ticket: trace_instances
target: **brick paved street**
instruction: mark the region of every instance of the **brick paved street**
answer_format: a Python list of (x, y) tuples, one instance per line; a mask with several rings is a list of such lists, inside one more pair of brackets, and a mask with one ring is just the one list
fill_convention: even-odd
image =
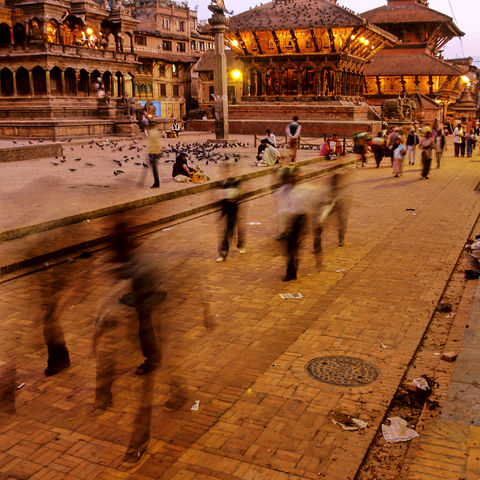
[[(118, 376), (115, 380), (113, 406), (101, 416), (92, 416), (95, 382), (95, 361), (91, 354), (92, 326), (98, 304), (110, 294), (114, 283), (104, 271), (107, 252), (0, 284), (2, 322), (0, 328), (2, 379), (7, 380), (16, 367), (16, 389), (15, 413), (7, 397), (0, 419), (0, 479), (179, 479), (268, 480), (307, 479), (352, 480), (424, 331), (463, 246), (480, 211), (480, 198), (477, 192), (479, 160), (446, 158), (441, 170), (432, 170), (431, 180), (419, 181), (419, 167), (409, 168), (403, 178), (393, 179), (389, 167), (352, 170), (352, 205), (345, 248), (336, 248), (334, 228), (327, 230), (322, 266), (316, 268), (310, 235), (305, 239), (298, 281), (283, 284), (284, 260), (279, 244), (273, 240), (276, 233), (272, 196), (263, 196), (245, 204), (247, 221), (261, 224), (248, 227), (247, 253), (241, 256), (234, 248), (225, 263), (216, 264), (217, 218), (210, 214), (144, 237), (141, 248), (158, 271), (168, 298), (155, 310), (154, 321), (157, 332), (162, 334), (163, 367), (155, 374), (151, 438), (146, 454), (136, 466), (122, 461), (134, 425), (146, 379), (134, 376), (135, 366), (142, 361), (136, 338), (134, 310), (117, 305), (119, 324), (106, 336), (111, 349), (117, 356)], [(72, 359), (72, 367), (59, 375), (45, 378), (46, 352), (41, 333), (41, 289), (49, 277), (60, 278), (69, 297), (61, 317)], [(344, 387), (319, 382), (306, 374), (305, 366), (311, 359), (327, 355), (348, 355), (364, 359), (378, 368), (378, 379), (365, 387)], [(332, 412), (342, 412), (368, 422), (369, 428), (358, 432), (344, 432), (328, 418)], [(177, 411), (164, 407), (172, 383), (179, 384), (188, 396), (185, 405)], [(304, 299), (282, 300), (277, 293), (300, 291)], [(199, 399), (199, 411), (189, 409)]]

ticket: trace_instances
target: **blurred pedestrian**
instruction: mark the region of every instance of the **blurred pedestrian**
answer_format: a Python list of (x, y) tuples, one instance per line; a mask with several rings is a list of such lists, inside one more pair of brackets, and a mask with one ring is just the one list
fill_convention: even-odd
[(246, 251), (244, 229), (240, 215), (240, 187), (239, 189), (240, 182), (237, 178), (229, 177), (223, 183), (221, 193), (222, 197), (221, 202), (221, 213), (220, 220), (223, 222), (222, 235), (219, 247), (219, 255), (215, 261), (220, 262), (225, 261), (228, 255), (230, 242), (234, 234), (235, 228), (237, 231), (237, 246), (239, 253), (244, 254)]
[(393, 157), (395, 141), (399, 136), (397, 128), (392, 127), (391, 132), (388, 137), (387, 142), (387, 146), (389, 149), (390, 156), (392, 167), (393, 165)]
[(148, 114), (146, 110), (144, 110), (142, 115), (141, 124), (142, 122), (143, 131), (146, 137), (150, 136), (149, 135), (148, 131), (149, 127), (149, 118)]
[[(349, 209), (349, 204), (346, 185), (347, 181), (347, 172), (338, 172), (328, 177), (327, 187), (322, 199), (321, 198), (314, 210), (313, 222), (314, 228), (314, 251), (317, 255), (322, 249), (322, 242), (321, 238), (324, 227), (325, 221), (330, 217), (336, 216), (338, 223), (338, 246), (343, 247), (345, 244), (345, 237), (347, 225)], [(317, 207), (321, 205), (321, 209)]]
[(466, 149), (467, 157), (471, 157), (476, 145), (476, 137), (474, 131), (475, 130), (471, 128), (470, 133), (467, 134), (466, 139)]
[(428, 127), (424, 127), (422, 131), (423, 135), (419, 143), (419, 147), (422, 151), (422, 157), (421, 155), (423, 169), (421, 174), (422, 178), (427, 179), (430, 171), (433, 153), (434, 145), (434, 141), (431, 135), (431, 129)]
[(403, 160), (406, 153), (406, 148), (402, 141), (401, 137), (397, 137), (395, 141), (394, 147), (393, 170), (393, 176), (396, 178), (403, 174)]
[(294, 116), (292, 122), (286, 127), (286, 131), (287, 145), (290, 150), (290, 161), (295, 162), (296, 160), (299, 144), (301, 130), (301, 126), (298, 122), (298, 117)]
[(443, 128), (441, 128), (437, 130), (437, 135), (435, 138), (435, 146), (436, 156), (437, 168), (440, 168), (440, 165), (443, 154), (445, 150), (446, 143), (445, 140), (445, 136)]
[(151, 166), (154, 179), (154, 183), (152, 184), (151, 188), (159, 188), (160, 184), (160, 181), (158, 173), (157, 164), (162, 152), (161, 141), (162, 135), (156, 127), (151, 130), (149, 138), (149, 161)]
[(419, 138), (413, 127), (407, 137), (406, 144), (408, 155), (408, 164), (410, 165), (414, 165), (415, 163), (415, 159), (416, 147), (419, 143)]
[(286, 194), (283, 198), (283, 205), (281, 205), (285, 228), (283, 235), (285, 242), (286, 257), (287, 261), (286, 273), (282, 280), (287, 281), (295, 280), (297, 277), (299, 250), (302, 237), (305, 231), (307, 216), (309, 208), (305, 194), (297, 185), (297, 168), (286, 168), (282, 174), (286, 185), (291, 185), (290, 189), (286, 190)]
[(375, 160), (376, 164), (376, 168), (379, 168), (380, 164), (382, 160), (385, 155), (386, 145), (385, 139), (383, 136), (382, 132), (378, 132), (376, 137), (372, 138), (372, 150)]
[(457, 122), (456, 127), (453, 133), (454, 137), (454, 155), (455, 157), (459, 157), (461, 150), (462, 138), (464, 134), (461, 122)]
[(148, 261), (141, 260), (134, 250), (132, 238), (133, 230), (126, 220), (115, 223), (111, 245), (113, 259), (118, 265), (114, 272), (119, 280), (129, 280), (131, 287), (131, 298), (138, 317), (138, 334), (143, 355), (145, 359), (136, 369), (136, 375), (144, 375), (155, 369), (160, 362), (161, 356), (157, 343), (155, 332), (152, 325), (151, 312), (155, 305), (159, 300), (156, 275)]

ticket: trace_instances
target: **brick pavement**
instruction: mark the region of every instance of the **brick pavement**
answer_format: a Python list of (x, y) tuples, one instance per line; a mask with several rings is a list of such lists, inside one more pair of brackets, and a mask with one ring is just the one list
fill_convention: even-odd
[[(217, 234), (216, 217), (207, 215), (148, 236), (141, 246), (162, 275), (167, 298), (155, 314), (156, 329), (161, 327), (164, 362), (155, 380), (151, 441), (144, 458), (133, 469), (121, 461), (129, 439), (143, 381), (133, 375), (134, 366), (141, 361), (138, 345), (126, 340), (133, 316), (126, 306), (120, 317), (125, 320), (109, 338), (119, 353), (113, 407), (101, 417), (91, 417), (96, 367), (90, 353), (91, 326), (96, 303), (109, 293), (112, 284), (98, 269), (107, 256), (99, 252), (94, 260), (81, 260), (0, 285), (2, 296), (1, 359), (4, 372), (16, 365), (16, 384), (26, 383), (17, 393), (15, 413), (0, 413), (0, 472), (5, 478), (164, 479), (352, 479), (358, 468), (425, 329), (466, 238), (479, 213), (480, 199), (474, 189), (478, 182), (475, 160), (447, 158), (444, 169), (433, 171), (431, 181), (419, 181), (419, 168), (410, 169), (402, 179), (393, 179), (389, 168), (355, 170), (352, 177), (353, 199), (346, 247), (336, 248), (333, 228), (326, 233), (322, 268), (317, 269), (311, 252), (311, 238), (307, 237), (301, 260), (299, 280), (288, 285), (280, 282), (285, 263), (279, 246), (272, 239), (276, 231), (271, 197), (263, 197), (247, 203), (246, 219), (262, 224), (249, 226), (247, 255), (239, 255), (234, 249), (225, 264), (215, 264)], [(40, 308), (39, 285), (45, 275), (65, 277), (72, 299), (62, 318), (74, 366), (56, 377), (42, 377), (46, 357), (39, 330)], [(357, 356), (378, 367), (379, 379), (365, 387), (339, 387), (318, 382), (306, 375), (305, 364), (314, 357), (333, 354)], [(327, 418), (332, 411), (341, 411), (369, 422), (369, 428), (360, 432), (343, 432)], [(175, 412), (164, 408), (172, 377), (185, 389), (188, 399), (184, 407)], [(283, 301), (277, 293), (299, 290), (305, 297), (301, 300)], [(79, 285), (89, 285), (87, 298), (75, 298)], [(205, 316), (217, 326), (213, 329), (205, 329)], [(200, 400), (199, 412), (189, 410), (195, 400)], [(416, 215), (406, 212), (405, 208), (416, 208)]]

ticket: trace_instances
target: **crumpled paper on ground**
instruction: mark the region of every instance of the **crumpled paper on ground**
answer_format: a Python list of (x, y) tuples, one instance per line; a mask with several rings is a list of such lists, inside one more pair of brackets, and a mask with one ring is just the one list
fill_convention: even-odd
[(406, 442), (420, 436), (415, 430), (408, 428), (407, 421), (399, 417), (392, 417), (388, 419), (391, 425), (382, 424), (382, 433), (386, 441), (390, 443)]
[(365, 422), (359, 419), (351, 417), (349, 415), (338, 413), (333, 413), (330, 419), (333, 423), (340, 426), (343, 430), (347, 431), (351, 431), (362, 430), (368, 426), (367, 422)]

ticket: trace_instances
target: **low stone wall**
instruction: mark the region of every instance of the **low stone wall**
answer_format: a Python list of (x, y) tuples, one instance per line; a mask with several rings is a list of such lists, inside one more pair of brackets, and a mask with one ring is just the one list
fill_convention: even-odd
[(39, 158), (59, 156), (63, 155), (63, 147), (61, 143), (49, 143), (44, 145), (20, 146), (0, 149), (0, 162), (7, 162), (27, 160), (35, 159)]
[[(360, 132), (368, 132), (376, 134), (381, 128), (381, 122), (371, 121), (367, 120), (361, 121), (305, 121), (299, 120), (302, 127), (302, 136), (315, 137), (331, 136), (334, 133), (340, 136), (351, 136), (355, 133)], [(234, 119), (229, 121), (230, 135), (241, 134), (255, 134), (262, 135), (268, 127), (276, 136), (285, 135), (285, 129), (288, 123), (292, 120), (288, 117), (283, 120), (267, 120), (252, 119), (238, 120)], [(186, 124), (186, 130), (191, 131), (214, 132), (214, 120), (188, 120)]]

